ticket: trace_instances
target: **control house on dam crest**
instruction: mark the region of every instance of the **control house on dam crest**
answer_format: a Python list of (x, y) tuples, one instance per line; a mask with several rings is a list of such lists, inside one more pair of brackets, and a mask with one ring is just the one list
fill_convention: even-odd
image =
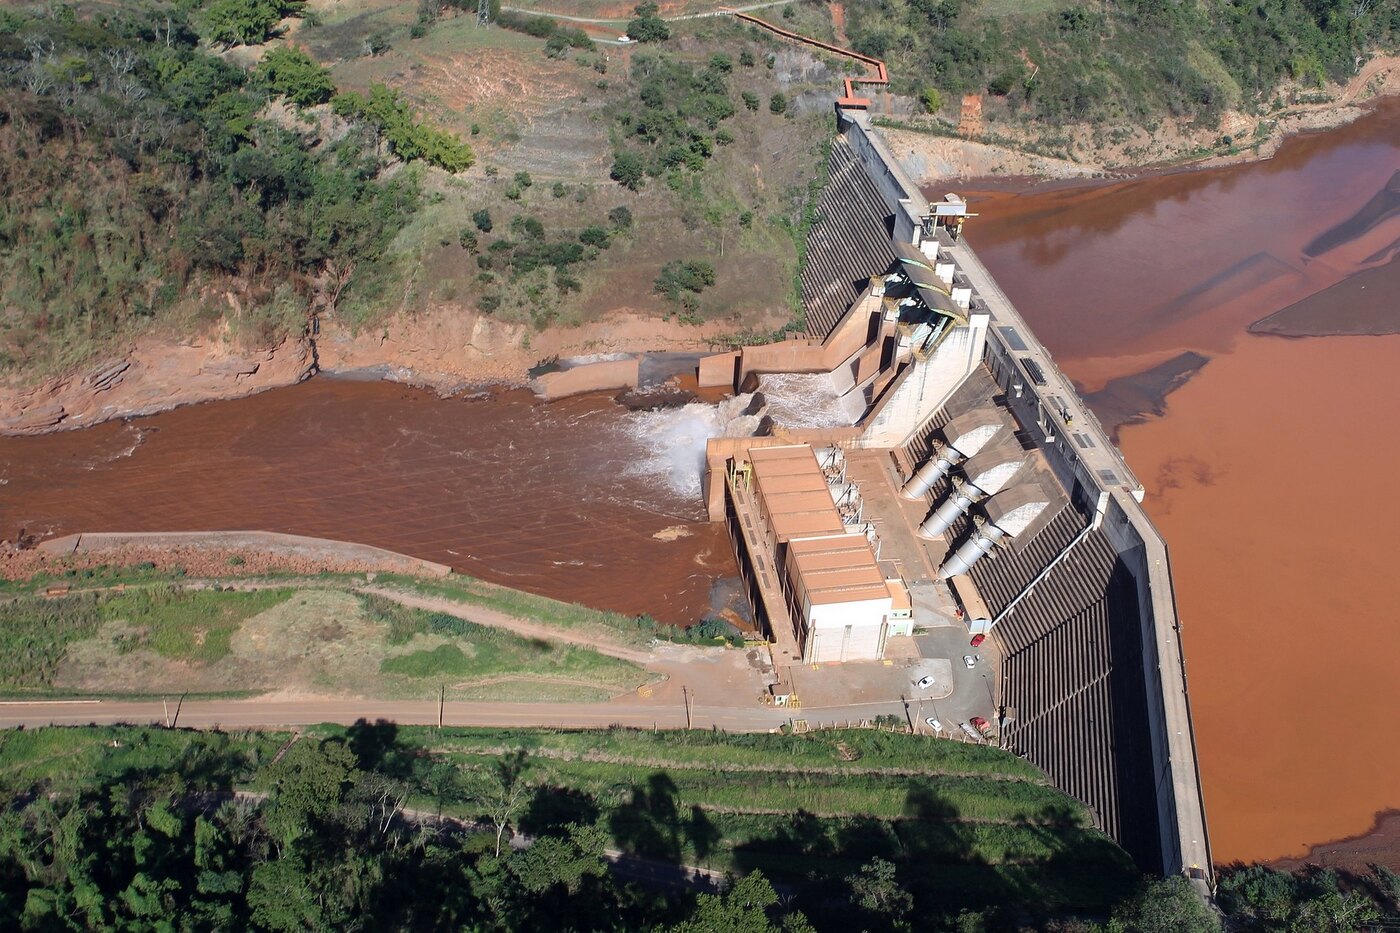
[(1185, 874), (1204, 891), (1211, 885), (1211, 862), (1168, 556), (1163, 541), (1141, 507), (1143, 488), (1086, 406), (960, 234), (968, 211), (955, 194), (929, 204), (902, 170), (863, 110), (844, 106), (800, 280), (808, 333), (788, 340), (705, 357), (699, 366), (700, 384), (763, 392), (764, 374), (801, 373), (820, 380), (850, 419), (848, 427), (795, 430), (776, 425), (761, 437), (710, 439), (705, 493), (710, 519), (726, 522), (758, 622), (771, 640), (780, 693), (803, 666), (876, 660), (929, 625), (956, 624), (994, 660), (997, 742), (1045, 770), (1057, 786), (1090, 807), (1099, 825), (1147, 871)]

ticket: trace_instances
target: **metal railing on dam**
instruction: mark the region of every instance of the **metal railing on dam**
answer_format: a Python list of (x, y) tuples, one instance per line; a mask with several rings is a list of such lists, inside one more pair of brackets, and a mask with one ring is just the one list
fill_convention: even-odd
[[(1094, 501), (1096, 532), (1110, 546), (1127, 579), (1122, 585), (1135, 592), (1137, 630), (1125, 632), (1119, 620), (1116, 636), (1130, 636), (1140, 642), (1142, 698), (1129, 698), (1146, 721), (1126, 725), (1134, 733), (1146, 732), (1141, 745), (1149, 750), (1161, 869), (1167, 874), (1184, 873), (1206, 888), (1212, 881), (1211, 855), (1199, 778), (1178, 618), (1166, 545), (1141, 506), (1143, 488), (1092, 413), (965, 240), (956, 243), (940, 231), (938, 243), (973, 290), (973, 307), (990, 315), (984, 362), (1006, 395), (1008, 405), (1068, 492), (1078, 501)], [(893, 218), (893, 235), (904, 242), (917, 242), (930, 206), (862, 111), (838, 108), (842, 133)]]

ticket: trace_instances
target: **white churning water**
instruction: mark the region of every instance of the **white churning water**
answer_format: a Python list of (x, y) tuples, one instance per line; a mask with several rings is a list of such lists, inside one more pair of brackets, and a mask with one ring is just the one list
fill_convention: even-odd
[(762, 416), (744, 414), (753, 398), (749, 393), (712, 404), (695, 402), (679, 407), (631, 413), (623, 422), (625, 430), (638, 446), (638, 454), (626, 470), (631, 475), (654, 479), (674, 495), (698, 503), (705, 466), (706, 443), (710, 437), (741, 437), (753, 435), (759, 428)]
[(693, 402), (680, 407), (631, 413), (623, 421), (624, 430), (638, 448), (626, 471), (627, 475), (651, 479), (671, 494), (695, 503), (699, 501), (705, 467), (706, 442), (712, 437), (743, 437), (756, 435), (766, 416), (781, 425), (793, 428), (816, 428), (854, 424), (854, 418), (844, 410), (828, 376), (823, 374), (814, 376), (779, 374), (762, 376), (757, 413), (746, 414), (755, 399), (755, 394), (744, 394), (712, 404)]

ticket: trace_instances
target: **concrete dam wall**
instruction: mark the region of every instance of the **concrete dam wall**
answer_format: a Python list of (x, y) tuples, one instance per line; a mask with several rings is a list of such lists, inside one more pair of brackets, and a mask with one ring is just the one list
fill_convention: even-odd
[[(1090, 805), (1103, 829), (1130, 852), (1144, 870), (1186, 874), (1203, 888), (1211, 884), (1211, 861), (1170, 568), (1165, 544), (1139, 504), (1144, 490), (1102, 428), (966, 242), (920, 226), (932, 209), (862, 111), (840, 110), (841, 126), (801, 282), (811, 336), (823, 337), (859, 292), (859, 284), (890, 265), (883, 242), (917, 243), (936, 234), (940, 250), (956, 263), (955, 284), (972, 289), (971, 309), (991, 316), (980, 368), (901, 445), (908, 462), (920, 462), (951, 416), (994, 397), (1017, 421), (1017, 437), (1028, 450), (1041, 456), (1064, 494), (1055, 514), (1013, 551), (974, 566), (970, 574), (993, 617), (992, 635), (1002, 647), (1003, 745), (1045, 769), (1059, 787)], [(964, 516), (952, 530), (954, 539), (966, 533), (970, 519)]]

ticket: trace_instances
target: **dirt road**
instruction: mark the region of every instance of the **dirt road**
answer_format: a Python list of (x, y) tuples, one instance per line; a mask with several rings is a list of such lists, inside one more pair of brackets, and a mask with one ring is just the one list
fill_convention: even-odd
[(524, 637), (569, 644), (641, 665), (647, 665), (655, 659), (654, 652), (644, 649), (627, 647), (600, 636), (596, 629), (585, 632), (533, 621), (488, 608), (442, 597), (423, 596), (407, 593), (400, 589), (372, 586), (359, 586), (354, 591), (377, 595), (408, 607), (447, 614), (488, 627), (503, 629)]

